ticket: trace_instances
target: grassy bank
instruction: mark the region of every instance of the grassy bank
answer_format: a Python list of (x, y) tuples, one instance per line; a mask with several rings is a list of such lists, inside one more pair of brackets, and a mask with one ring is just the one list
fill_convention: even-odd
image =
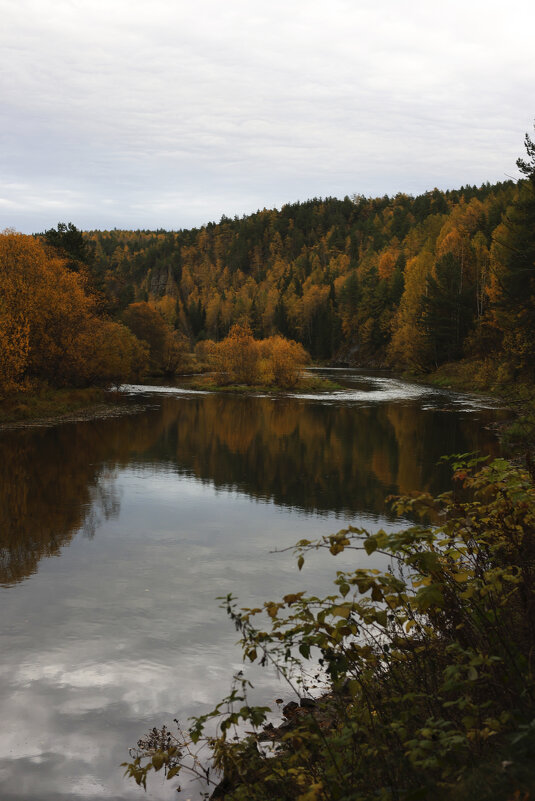
[(511, 419), (500, 426), (499, 431), (500, 441), (506, 452), (533, 452), (535, 448), (535, 385), (523, 379), (518, 378), (513, 375), (509, 366), (490, 360), (463, 360), (458, 362), (443, 365), (430, 375), (425, 376), (425, 380), (435, 386), (460, 391), (479, 392), (501, 399), (511, 411)]
[[(7, 425), (59, 420), (79, 414), (90, 418), (114, 411), (116, 407), (116, 398), (112, 392), (100, 387), (54, 389), (48, 386), (43, 386), (30, 391), (20, 392), (0, 401), (0, 426)], [(232, 392), (238, 394), (262, 393), (276, 395), (283, 394), (291, 390), (273, 386), (236, 384), (220, 385), (214, 382), (213, 374), (200, 374), (187, 380), (187, 387), (204, 391), (223, 392)], [(312, 375), (305, 375), (291, 391), (296, 392), (326, 392), (338, 390), (342, 388), (338, 383)]]
[(103, 388), (94, 387), (79, 389), (66, 388), (60, 389), (55, 389), (48, 387), (42, 387), (32, 391), (18, 393), (0, 402), (0, 424), (21, 423), (47, 419), (60, 419), (78, 412), (94, 413), (113, 406), (113, 399), (111, 394)]
[(333, 381), (313, 375), (306, 374), (300, 379), (294, 387), (278, 387), (273, 385), (253, 384), (255, 385), (238, 384), (220, 384), (216, 383), (213, 375), (201, 375), (188, 381), (188, 388), (214, 392), (230, 392), (238, 394), (243, 394), (262, 393), (274, 395), (285, 394), (289, 392), (305, 393), (308, 392), (326, 392), (337, 391), (343, 389), (341, 385)]

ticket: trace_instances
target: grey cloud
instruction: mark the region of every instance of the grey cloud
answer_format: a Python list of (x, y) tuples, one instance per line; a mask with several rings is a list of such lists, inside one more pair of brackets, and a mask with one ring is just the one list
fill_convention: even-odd
[[(532, 126), (531, 78), (534, 58), (528, 28), (517, 21), (532, 10), (525, 0), (512, 0), (506, 14), (497, 2), (450, 3), (446, 8), (418, 2), (306, 2), (255, 4), (239, 1), (201, 0), (195, 4), (165, 0), (105, 3), (100, 0), (8, 0), (4, 2), (2, 105), (1, 223), (33, 231), (70, 218), (83, 227), (182, 227), (312, 196), (409, 192), (503, 179), (522, 149), (523, 132)], [(8, 189), (11, 183), (27, 184), (27, 193)]]

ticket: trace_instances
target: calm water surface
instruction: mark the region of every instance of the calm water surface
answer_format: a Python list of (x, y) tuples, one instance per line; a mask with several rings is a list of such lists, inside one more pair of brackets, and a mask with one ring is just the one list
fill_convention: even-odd
[[(345, 390), (324, 395), (276, 398), (202, 394), (171, 388), (128, 387), (124, 405), (146, 403), (146, 410), (103, 420), (0, 432), (0, 714), (0, 793), (2, 800), (77, 801), (174, 798), (173, 783), (153, 784), (147, 794), (122, 778), (121, 764), (129, 747), (153, 725), (205, 711), (228, 690), (231, 673), (242, 668), (235, 632), (214, 598), (234, 592), (246, 606), (292, 591), (328, 592), (333, 575), (344, 563), (316, 554), (299, 574), (291, 554), (272, 553), (304, 537), (313, 538), (336, 531), (350, 522), (370, 528), (396, 527), (385, 505), (386, 495), (417, 489), (440, 491), (447, 486), (447, 469), (435, 467), (440, 455), (475, 450), (497, 454), (497, 443), (489, 426), (501, 415), (491, 402), (414, 385), (388, 377), (345, 370), (325, 372), (343, 385)], [(268, 702), (285, 692), (270, 673), (254, 675), (257, 699)]]

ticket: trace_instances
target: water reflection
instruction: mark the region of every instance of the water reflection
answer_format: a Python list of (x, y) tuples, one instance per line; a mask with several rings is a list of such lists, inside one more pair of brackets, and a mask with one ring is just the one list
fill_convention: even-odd
[(39, 560), (44, 556), (55, 556), (80, 528), (88, 535), (92, 535), (102, 519), (110, 519), (118, 514), (120, 505), (115, 488), (113, 466), (106, 467), (107, 443), (101, 438), (99, 425), (87, 424), (2, 433), (0, 440), (0, 584), (7, 585), (27, 577), (36, 571)]
[(209, 483), (221, 490), (237, 490), (250, 496), (308, 512), (386, 514), (385, 496), (417, 489), (441, 491), (447, 480), (447, 468), (435, 468), (441, 454), (477, 450), (496, 452), (495, 438), (484, 426), (497, 412), (480, 408), (476, 422), (473, 414), (452, 413), (451, 396), (432, 392), (422, 404), (425, 389), (385, 379), (358, 388), (358, 393), (375, 397), (382, 386), (385, 396), (382, 403), (333, 404), (332, 398), (246, 397), (192, 393), (158, 397), (157, 403), (141, 414), (51, 428), (3, 433), (0, 438), (0, 584), (9, 585), (33, 574), (41, 557), (56, 555), (81, 528), (90, 536), (102, 521), (119, 515), (120, 503), (114, 471), (129, 464), (158, 471), (168, 470)]
[[(124, 780), (120, 767), (128, 746), (153, 724), (205, 712), (228, 691), (229, 674), (241, 667), (235, 632), (214, 599), (232, 592), (248, 607), (300, 590), (322, 594), (331, 591), (333, 572), (355, 558), (352, 552), (326, 559), (314, 552), (301, 573), (289, 554), (272, 553), (302, 538), (315, 538), (340, 528), (349, 520), (357, 525), (398, 527), (385, 516), (385, 494), (414, 489), (442, 490), (447, 477), (433, 468), (442, 452), (496, 449), (492, 434), (483, 427), (496, 413), (470, 405), (459, 412), (450, 396), (427, 391), (407, 392), (387, 381), (381, 384), (392, 397), (383, 401), (313, 398), (253, 398), (189, 393), (146, 395), (147, 410), (111, 419), (23, 431), (0, 432), (0, 588), (2, 606), (0, 684), (0, 783), (5, 801), (103, 801), (135, 801), (144, 793)], [(257, 689), (251, 701), (263, 703), (284, 694), (275, 676), (263, 673), (252, 677)], [(176, 796), (171, 782), (148, 792), (146, 798), (169, 799)], [(357, 379), (359, 393), (378, 392), (378, 381)], [(146, 390), (132, 390), (135, 405)]]
[(435, 408), (423, 412), (418, 403), (372, 405), (357, 408), (347, 405), (332, 406), (323, 402), (308, 402), (292, 398), (279, 399), (218, 396), (210, 395), (178, 403), (173, 399), (163, 399), (161, 411), (162, 434), (157, 448), (180, 471), (214, 483), (216, 487), (237, 489), (255, 497), (271, 499), (280, 504), (312, 511), (365, 512), (384, 513), (386, 495), (416, 488), (434, 490), (444, 485), (445, 471), (433, 469), (442, 453), (493, 448), (493, 437), (468, 416), (464, 418)]

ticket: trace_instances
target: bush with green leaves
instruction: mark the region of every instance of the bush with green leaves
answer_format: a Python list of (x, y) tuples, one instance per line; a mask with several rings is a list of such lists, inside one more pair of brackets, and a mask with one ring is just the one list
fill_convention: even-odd
[(230, 695), (209, 714), (193, 719), (188, 731), (156, 730), (139, 745), (125, 771), (144, 787), (149, 771), (164, 769), (170, 779), (188, 771), (207, 780), (206, 793), (222, 779), (215, 796), (232, 801), (393, 801), (425, 799), (529, 799), (535, 796), (535, 680), (535, 488), (528, 473), (501, 458), (488, 464), (464, 455), (453, 460), (455, 489), (434, 498), (424, 493), (392, 500), (395, 512), (417, 522), (393, 534), (351, 527), (317, 541), (300, 540), (295, 549), (300, 569), (311, 549), (325, 549), (333, 555), (352, 549), (361, 557), (379, 552), (390, 559), (388, 570), (360, 568), (337, 571), (334, 594), (322, 598), (295, 593), (256, 609), (242, 609), (230, 595), (223, 604), (240, 633), (245, 661), (276, 665), (298, 702), (315, 687), (316, 702), (298, 705), (282, 727), (264, 726), (271, 709), (248, 704), (246, 678), (238, 676)]

